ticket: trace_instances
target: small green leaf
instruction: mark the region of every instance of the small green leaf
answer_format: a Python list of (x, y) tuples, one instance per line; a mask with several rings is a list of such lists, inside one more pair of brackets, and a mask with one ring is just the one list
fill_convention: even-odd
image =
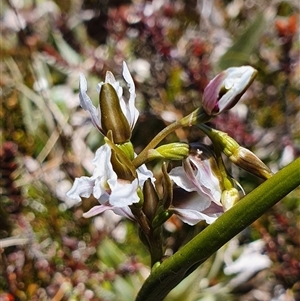
[(104, 239), (100, 244), (98, 248), (98, 254), (102, 263), (106, 265), (108, 267), (116, 268), (125, 261), (125, 254), (120, 250), (116, 244), (112, 241), (108, 239)]
[(266, 28), (267, 20), (265, 16), (265, 12), (261, 12), (263, 13), (258, 14), (254, 21), (248, 27), (243, 34), (239, 36), (235, 42), (220, 59), (217, 65), (218, 65), (221, 70), (223, 70), (233, 66), (240, 66), (244, 64), (249, 62), (249, 57), (259, 42), (259, 40), (263, 32)]

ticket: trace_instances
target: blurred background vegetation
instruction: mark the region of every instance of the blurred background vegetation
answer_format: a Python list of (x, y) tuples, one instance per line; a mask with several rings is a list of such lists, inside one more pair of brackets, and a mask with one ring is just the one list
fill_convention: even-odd
[[(259, 70), (259, 76), (239, 104), (231, 111), (216, 118), (212, 125), (234, 137), (240, 144), (252, 150), (275, 172), (300, 155), (300, 78), (299, 1), (209, 0), (98, 1), (6, 0), (1, 3), (0, 119), (1, 123), (0, 169), (1, 173), (0, 226), (0, 300), (63, 300), (132, 301), (149, 272), (149, 256), (139, 240), (135, 225), (109, 212), (92, 219), (83, 219), (81, 214), (97, 203), (93, 198), (85, 199), (83, 203), (76, 204), (64, 196), (77, 176), (90, 175), (93, 169), (91, 162), (95, 151), (103, 142), (101, 135), (92, 127), (88, 114), (79, 107), (78, 92), (78, 73), (83, 72), (88, 78), (88, 94), (97, 103), (96, 84), (102, 80), (109, 69), (120, 79), (122, 61), (126, 60), (136, 83), (137, 101), (140, 117), (132, 138), (137, 153), (141, 151), (154, 135), (166, 125), (189, 113), (201, 104), (202, 93), (208, 81), (220, 71), (228, 67), (249, 64)], [(300, 192), (298, 188), (251, 226), (225, 246), (183, 282), (166, 298), (170, 301), (258, 300), (262, 301), (300, 300)], [(172, 217), (165, 225), (166, 254), (170, 255), (205, 226), (189, 227)], [(178, 130), (168, 141), (209, 141), (196, 129)], [(259, 180), (234, 167), (229, 170), (248, 192), (260, 184)], [(151, 166), (156, 174), (159, 170), (158, 163)]]

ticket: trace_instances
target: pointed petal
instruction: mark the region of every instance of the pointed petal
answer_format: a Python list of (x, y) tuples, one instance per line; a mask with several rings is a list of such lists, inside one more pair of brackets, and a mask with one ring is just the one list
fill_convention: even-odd
[(178, 188), (174, 190), (174, 199), (173, 197), (172, 207), (179, 209), (186, 209), (198, 211), (203, 211), (207, 209), (211, 204), (210, 198), (204, 195), (199, 195), (196, 191), (190, 192), (185, 191), (184, 189)]
[(169, 209), (173, 212), (184, 222), (190, 225), (194, 225), (200, 221), (205, 220), (209, 224), (213, 222), (219, 216), (223, 213), (223, 208), (210, 201), (209, 197), (204, 195), (200, 196), (197, 192), (187, 192), (182, 189), (175, 189), (174, 192), (174, 197), (172, 205), (173, 206)]
[(120, 85), (118, 81), (117, 82), (112, 72), (110, 71), (108, 71), (106, 72), (105, 83), (107, 83), (111, 84), (114, 88), (117, 94), (119, 99), (121, 99), (123, 94), (123, 89)]
[(80, 104), (82, 108), (90, 113), (92, 120), (93, 125), (101, 132), (102, 132), (99, 117), (99, 113), (95, 106), (93, 104), (91, 100), (87, 94), (86, 95), (87, 88), (87, 84), (85, 76), (81, 73), (80, 72), (79, 85), (79, 94)]
[(181, 165), (180, 167), (176, 167), (171, 170), (169, 174), (170, 178), (180, 187), (190, 192), (192, 191), (196, 191), (196, 188), (194, 184), (191, 180), (187, 175), (183, 167)]
[(212, 115), (214, 110), (219, 111), (218, 106), (219, 95), (220, 89), (222, 86), (225, 76), (226, 78), (226, 73), (227, 72), (223, 71), (220, 73), (211, 80), (205, 88), (204, 90), (203, 99), (203, 107), (208, 115)]
[(125, 217), (132, 220), (135, 220), (134, 216), (131, 211), (129, 207), (128, 206), (126, 207), (120, 208), (116, 208), (116, 207), (112, 209), (115, 214)]
[(197, 186), (199, 190), (200, 191), (204, 193), (208, 196), (210, 196), (210, 199), (220, 205), (221, 205), (220, 201), (222, 192), (221, 193), (220, 183), (219, 179), (215, 176), (213, 172), (209, 161), (207, 160), (202, 160), (199, 162), (196, 160), (191, 156), (189, 159), (194, 164), (198, 167), (197, 172), (195, 176), (197, 180)]
[(95, 169), (93, 173), (93, 177), (92, 177), (95, 181), (95, 185), (93, 191), (93, 195), (99, 200), (103, 194), (107, 194), (110, 190), (111, 189), (108, 183), (109, 178), (112, 181), (117, 181), (117, 176), (113, 168), (110, 160), (111, 156), (111, 151), (110, 147), (106, 144), (102, 146), (96, 151), (96, 153), (93, 162)]
[(215, 219), (211, 218), (208, 216), (200, 212), (192, 210), (186, 209), (180, 209), (176, 208), (171, 210), (172, 211), (185, 223), (189, 224), (189, 225), (193, 226), (199, 222), (203, 220), (204, 220), (208, 223), (212, 223)]
[(112, 207), (111, 206), (103, 205), (99, 205), (92, 207), (90, 210), (84, 213), (83, 212), (83, 217), (88, 218), (92, 217), (96, 215), (98, 215), (106, 211), (107, 210), (112, 210)]
[(119, 208), (115, 208), (110, 205), (100, 205), (92, 207), (89, 211), (88, 211), (83, 214), (83, 217), (88, 218), (98, 215), (108, 210), (111, 210), (116, 214), (127, 218), (133, 220), (135, 219), (129, 207)]
[(153, 184), (155, 181), (155, 177), (154, 179), (153, 174), (149, 169), (148, 170), (145, 164), (142, 164), (137, 170), (139, 185), (139, 186), (143, 187), (145, 181), (149, 178), (150, 178)]
[(231, 109), (235, 105), (242, 95), (247, 89), (254, 79), (257, 72), (253, 67), (249, 66), (242, 66), (240, 67), (231, 67), (226, 70), (227, 75), (225, 79), (223, 84), (227, 91), (220, 99), (218, 103), (220, 112), (225, 111)]
[(133, 129), (136, 123), (139, 116), (139, 112), (135, 106), (136, 93), (135, 92), (135, 85), (133, 79), (125, 62), (123, 62), (123, 76), (129, 87), (130, 98), (129, 98), (127, 106), (128, 108), (128, 112), (124, 115), (128, 118), (127, 119), (129, 122), (131, 129)]

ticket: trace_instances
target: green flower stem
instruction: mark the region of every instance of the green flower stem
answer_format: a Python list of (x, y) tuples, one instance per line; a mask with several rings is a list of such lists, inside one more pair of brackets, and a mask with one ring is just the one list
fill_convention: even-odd
[(188, 127), (192, 126), (196, 124), (200, 124), (208, 121), (212, 118), (211, 117), (207, 115), (204, 111), (199, 108), (198, 108), (188, 115), (184, 117), (178, 121), (176, 121), (166, 127), (154, 137), (151, 141), (136, 158), (132, 161), (133, 165), (137, 168), (146, 162), (147, 162), (149, 150), (154, 149), (163, 139), (176, 130), (181, 127)]
[(182, 125), (179, 120), (175, 122), (166, 127), (154, 137), (151, 141), (136, 158), (132, 161), (133, 165), (137, 168), (146, 162), (148, 158), (148, 151), (155, 148), (164, 138), (174, 131), (182, 126)]
[(167, 259), (160, 265), (154, 268), (151, 274), (145, 282), (138, 294), (136, 301), (161, 301), (178, 284), (222, 246), (261, 216), (269, 209), (300, 184), (300, 158), (298, 158), (262, 184), (247, 195), (239, 202), (221, 216), (212, 224), (207, 227), (171, 257)]

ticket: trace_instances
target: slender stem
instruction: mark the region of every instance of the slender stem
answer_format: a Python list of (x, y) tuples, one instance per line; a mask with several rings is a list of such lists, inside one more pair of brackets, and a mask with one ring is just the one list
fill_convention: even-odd
[(147, 161), (147, 154), (150, 149), (154, 149), (162, 140), (177, 129), (181, 127), (189, 127), (194, 125), (203, 123), (208, 121), (212, 118), (206, 114), (201, 108), (198, 108), (188, 115), (177, 121), (169, 125), (156, 135), (151, 141), (136, 158), (132, 161), (133, 165), (137, 168)]
[(161, 227), (154, 229), (152, 229), (151, 233), (148, 238), (150, 243), (151, 264), (151, 266), (152, 268), (154, 264), (161, 261), (163, 256), (163, 246), (161, 234)]
[(210, 225), (172, 256), (164, 261), (161, 265), (155, 268), (142, 287), (138, 294), (136, 301), (152, 301), (150, 300), (162, 301), (171, 290), (222, 246), (240, 232), (247, 227), (290, 192), (300, 184), (300, 158), (298, 158), (244, 197), (243, 199), (217, 219), (214, 223)]
[(182, 126), (181, 122), (180, 121), (176, 121), (165, 128), (154, 137), (151, 141), (136, 158), (132, 161), (133, 165), (137, 168), (147, 161), (147, 153), (150, 149), (154, 149), (164, 138), (174, 131)]
[(136, 207), (133, 204), (130, 208), (140, 226), (141, 234), (140, 232), (140, 237), (143, 243), (147, 246), (150, 253), (151, 259), (151, 266), (153, 266), (156, 262), (160, 262), (162, 257), (163, 257), (163, 247), (161, 236), (161, 227), (155, 229), (149, 224), (149, 220), (147, 218), (145, 214), (141, 209)]

